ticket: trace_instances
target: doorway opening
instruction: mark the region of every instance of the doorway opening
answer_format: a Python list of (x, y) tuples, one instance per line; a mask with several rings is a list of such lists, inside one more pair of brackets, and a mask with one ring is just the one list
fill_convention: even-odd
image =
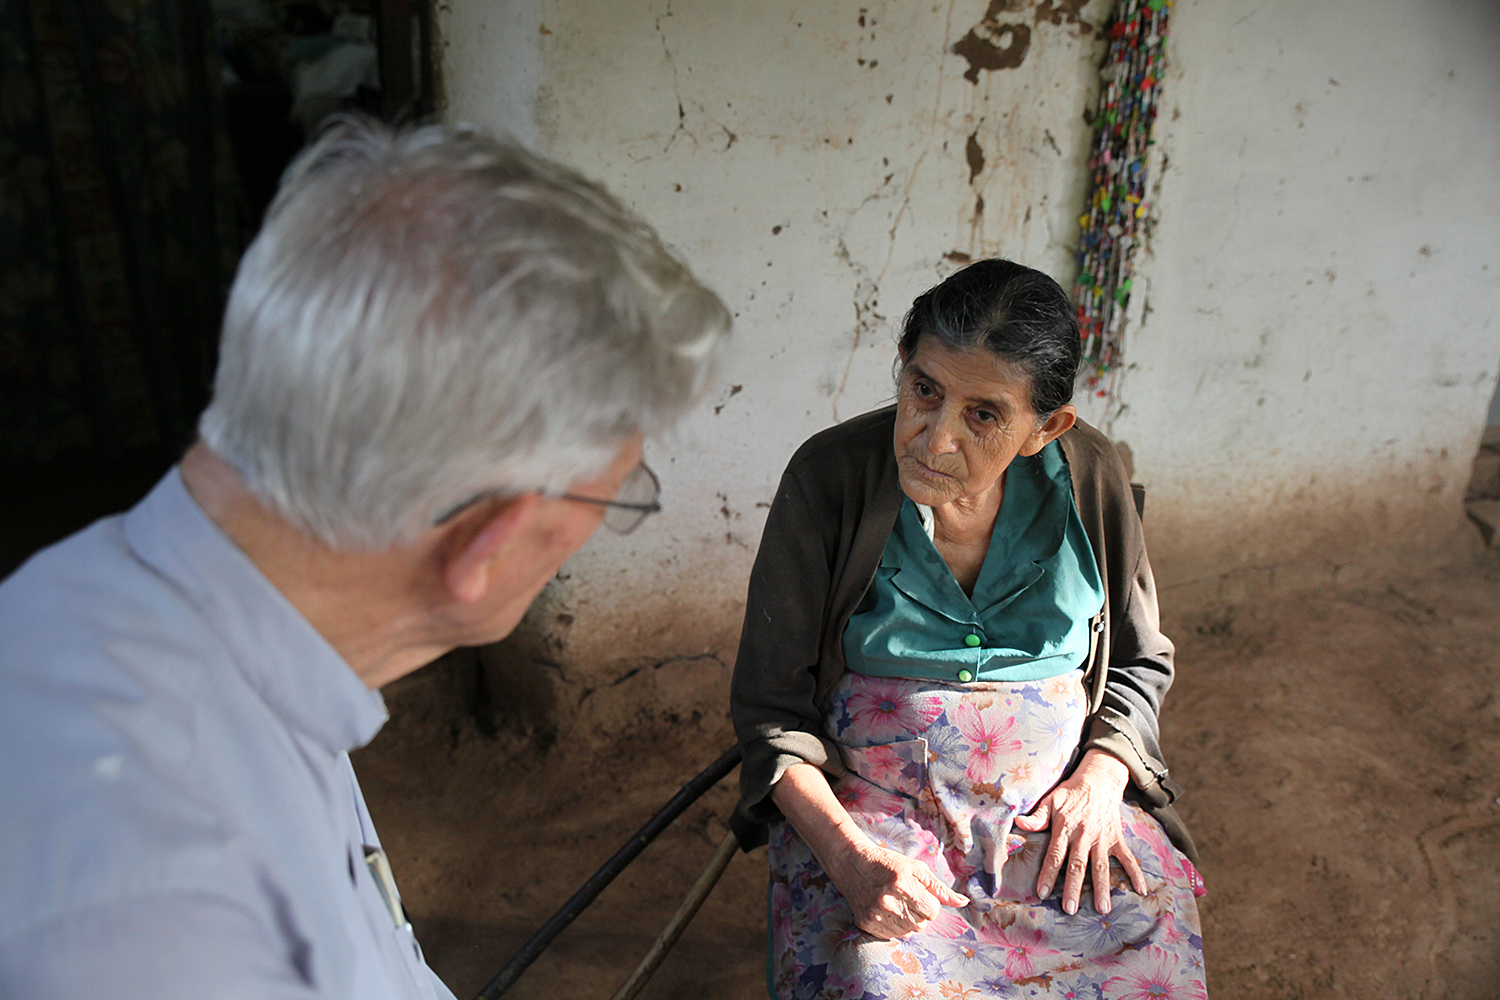
[(223, 75), (226, 124), (243, 199), (245, 237), (254, 236), (285, 166), (331, 113), (355, 111), (393, 123), (415, 122), (431, 116), (435, 105), (430, 4), (425, 0), (212, 0), (213, 22)]

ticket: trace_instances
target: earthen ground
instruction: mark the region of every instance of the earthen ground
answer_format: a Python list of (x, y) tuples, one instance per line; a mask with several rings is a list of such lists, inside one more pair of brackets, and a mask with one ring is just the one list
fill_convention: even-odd
[[(1243, 1000), (1314, 998), (1495, 998), (1500, 989), (1500, 553), (1486, 552), (1453, 568), (1412, 578), (1224, 605), (1174, 621), (1180, 671), (1163, 719), (1164, 749), (1188, 795), (1180, 804), (1199, 844), (1209, 895), (1202, 900), (1210, 996)], [(715, 711), (694, 722), (658, 718), (603, 746), (576, 736), (540, 751), (518, 735), (482, 733), (438, 669), (388, 690), (393, 720), (355, 762), (429, 960), (461, 999), (471, 997), (550, 914), (672, 794), (732, 742), (727, 720)], [(518, 1000), (607, 998), (646, 950), (722, 839), (734, 796), (732, 778), (691, 808), (542, 957), (507, 995)], [(642, 998), (764, 998), (764, 849), (737, 859), (644, 993)]]

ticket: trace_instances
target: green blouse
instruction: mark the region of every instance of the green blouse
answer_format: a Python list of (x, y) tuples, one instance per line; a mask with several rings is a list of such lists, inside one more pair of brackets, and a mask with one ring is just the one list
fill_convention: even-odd
[(847, 668), (865, 675), (951, 681), (1024, 681), (1055, 677), (1082, 666), (1089, 652), (1089, 619), (1101, 609), (1105, 596), (1092, 548), (1076, 510), (1068, 467), (1060, 446), (1052, 441), (1037, 456), (1016, 458), (1007, 469), (1001, 506), (972, 598), (965, 594), (932, 542), (932, 511), (905, 499), (873, 582), (843, 633)]

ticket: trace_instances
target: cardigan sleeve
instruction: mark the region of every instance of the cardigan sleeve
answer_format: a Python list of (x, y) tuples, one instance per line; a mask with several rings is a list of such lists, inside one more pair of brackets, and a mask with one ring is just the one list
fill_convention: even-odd
[(1170, 779), (1160, 751), (1158, 721), (1161, 705), (1174, 676), (1174, 645), (1160, 630), (1156, 590), (1146, 549), (1143, 528), (1133, 502), (1126, 474), (1111, 446), (1093, 448), (1095, 472), (1089, 477), (1095, 545), (1102, 543), (1108, 597), (1106, 647), (1100, 651), (1105, 675), (1101, 700), (1092, 717), (1082, 749), (1102, 749), (1124, 762), (1138, 791), (1151, 805), (1168, 806), (1180, 791)]
[(1111, 638), (1103, 702), (1092, 718), (1082, 750), (1095, 748), (1107, 751), (1126, 764), (1133, 783), (1150, 803), (1160, 806), (1172, 803), (1181, 790), (1171, 781), (1160, 750), (1158, 720), (1162, 701), (1173, 677), (1173, 645), (1156, 627), (1154, 589), (1148, 564), (1132, 575), (1126, 606), (1111, 622)]
[(822, 718), (816, 706), (818, 662), (833, 581), (837, 529), (825, 513), (815, 517), (804, 491), (790, 470), (782, 479), (768, 517), (748, 586), (745, 617), (731, 688), (731, 715), (743, 753), (740, 777), (742, 814), (756, 823), (769, 823), (781, 816), (768, 794), (789, 766), (805, 762), (819, 767), (833, 777), (845, 772), (836, 744), (822, 732)]

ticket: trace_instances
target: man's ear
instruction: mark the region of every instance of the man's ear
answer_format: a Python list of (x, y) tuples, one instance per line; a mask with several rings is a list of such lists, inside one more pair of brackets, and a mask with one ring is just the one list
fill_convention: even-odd
[(1030, 456), (1037, 454), (1048, 444), (1073, 427), (1077, 420), (1076, 408), (1071, 404), (1065, 404), (1053, 412), (1046, 421), (1034, 430), (1020, 450), (1021, 455)]
[(478, 603), (489, 591), (498, 557), (518, 538), (541, 502), (538, 493), (526, 493), (511, 497), (488, 507), (483, 515), (472, 521), (466, 519), (453, 526), (454, 535), (451, 546), (442, 550), (442, 578), (449, 595), (461, 603)]

